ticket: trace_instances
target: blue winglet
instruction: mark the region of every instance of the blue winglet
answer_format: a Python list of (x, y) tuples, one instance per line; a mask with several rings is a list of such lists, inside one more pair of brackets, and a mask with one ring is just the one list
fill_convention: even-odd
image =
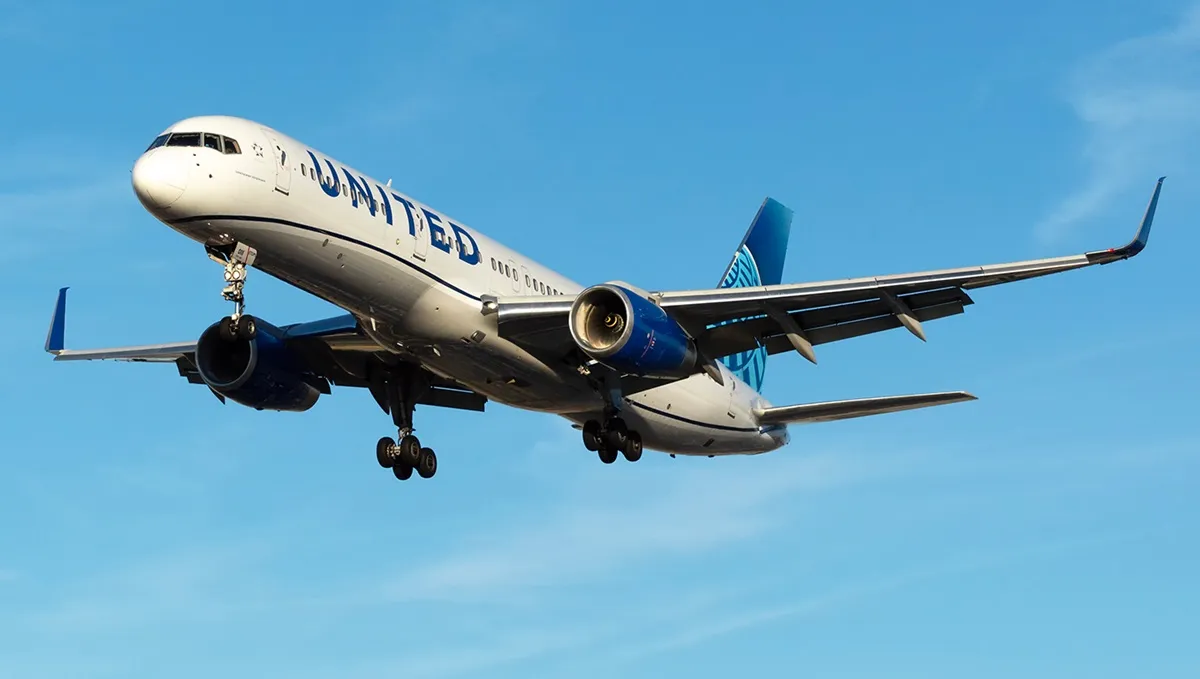
[(1163, 182), (1166, 177), (1164, 176), (1159, 178), (1139, 228), (1133, 240), (1122, 249), (1127, 253), (1127, 256), (1133, 256), (1139, 253), (1146, 247), (1150, 231), (1153, 221)]
[(51, 321), (45, 345), (45, 351), (54, 354), (64, 351), (65, 335), (66, 295), (68, 288), (63, 286), (59, 291), (55, 308)]
[(1114, 248), (1086, 253), (1089, 262), (1095, 264), (1105, 264), (1130, 258), (1138, 254), (1144, 250), (1147, 244), (1163, 183), (1166, 177), (1165, 176), (1158, 179), (1145, 213), (1134, 238), (1127, 244), (1119, 248)]

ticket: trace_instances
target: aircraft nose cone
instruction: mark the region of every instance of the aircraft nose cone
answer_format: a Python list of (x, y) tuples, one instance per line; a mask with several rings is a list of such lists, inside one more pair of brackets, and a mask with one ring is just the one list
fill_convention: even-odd
[(135, 164), (132, 171), (132, 185), (140, 201), (147, 207), (153, 209), (163, 209), (171, 206), (182, 194), (186, 188), (189, 168), (185, 161), (156, 149), (141, 157)]

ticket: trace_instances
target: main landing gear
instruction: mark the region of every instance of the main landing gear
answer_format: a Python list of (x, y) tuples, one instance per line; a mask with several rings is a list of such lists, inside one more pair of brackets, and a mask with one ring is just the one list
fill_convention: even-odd
[(583, 425), (582, 434), (585, 447), (590, 451), (597, 452), (600, 460), (605, 464), (615, 463), (619, 452), (628, 462), (636, 462), (641, 458), (643, 449), (641, 436), (638, 432), (629, 430), (622, 418), (613, 416), (606, 419), (603, 424), (596, 420), (589, 420)]
[(413, 416), (416, 400), (428, 385), (419, 369), (409, 369), (389, 373), (385, 378), (386, 401), (398, 432), (398, 441), (390, 437), (383, 437), (376, 444), (376, 459), (381, 467), (391, 468), (395, 477), (401, 481), (410, 479), (415, 471), (421, 478), (432, 478), (436, 473), (438, 463), (436, 453), (430, 448), (422, 446), (419, 440), (413, 433)]
[(238, 242), (228, 254), (210, 249), (209, 254), (215, 260), (224, 265), (224, 277), (226, 285), (222, 292), (223, 299), (234, 303), (235, 307), (234, 313), (220, 322), (219, 330), (223, 339), (230, 341), (237, 339), (252, 340), (256, 335), (257, 330), (254, 318), (244, 314), (245, 305), (244, 288), (249, 267), (253, 264), (257, 254), (256, 249)]

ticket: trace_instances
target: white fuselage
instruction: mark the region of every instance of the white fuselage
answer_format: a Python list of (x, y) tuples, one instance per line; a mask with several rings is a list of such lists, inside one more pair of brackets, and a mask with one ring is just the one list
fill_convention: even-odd
[[(268, 127), (235, 117), (208, 116), (182, 120), (163, 132), (211, 133), (236, 140), (240, 153), (226, 153), (201, 146), (159, 146), (150, 148), (136, 163), (132, 178), (138, 198), (156, 218), (199, 243), (242, 242), (258, 250), (254, 267), (347, 310), (358, 318), (365, 332), (383, 349), (459, 382), (491, 400), (516, 407), (559, 414), (578, 424), (598, 416), (604, 406), (603, 398), (574, 367), (528, 351), (498, 336), (496, 316), (482, 312), (481, 296), (573, 295), (583, 289), (580, 285), (393, 188)], [(766, 402), (720, 363), (724, 386), (703, 374), (624, 396), (621, 417), (641, 434), (646, 448), (680, 454), (703, 455), (762, 453), (787, 444), (786, 427), (760, 427), (752, 411)]]

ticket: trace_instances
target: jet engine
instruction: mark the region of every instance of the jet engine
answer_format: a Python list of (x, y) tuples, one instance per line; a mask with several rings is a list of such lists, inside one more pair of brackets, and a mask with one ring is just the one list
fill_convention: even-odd
[(310, 375), (282, 340), (282, 331), (258, 319), (253, 339), (237, 337), (231, 339), (222, 334), (219, 323), (214, 324), (204, 331), (196, 345), (195, 356), (196, 366), (201, 378), (215, 392), (240, 404), (260, 410), (291, 411), (297, 412), (306, 411), (314, 405), (322, 392), (328, 393), (328, 383), (321, 377)]
[(687, 376), (697, 368), (697, 353), (693, 341), (679, 324), (643, 294), (613, 282), (589, 287), (577, 296), (570, 311), (569, 324), (573, 339), (584, 353), (603, 364), (620, 372), (653, 377)]

